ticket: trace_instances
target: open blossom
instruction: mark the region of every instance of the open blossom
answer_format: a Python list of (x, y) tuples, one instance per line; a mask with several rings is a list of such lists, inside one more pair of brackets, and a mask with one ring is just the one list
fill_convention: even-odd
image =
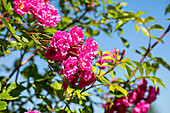
[(32, 14), (35, 19), (36, 17), (41, 26), (42, 25), (46, 27), (50, 27), (51, 28), (57, 26), (57, 24), (60, 20), (61, 17), (60, 16), (58, 13), (58, 11), (54, 6), (50, 5), (50, 1), (48, 0), (15, 0), (13, 3), (14, 7), (13, 10), (16, 11), (17, 14), (25, 15), (28, 12)]
[[(97, 42), (95, 42), (92, 38), (92, 37), (87, 39), (87, 40), (84, 45), (83, 39), (84, 35), (82, 30), (80, 27), (74, 26), (69, 32), (63, 31), (58, 31), (54, 34), (51, 43), (50, 41), (50, 46), (45, 53), (45, 57), (49, 60), (54, 60), (58, 62), (61, 62), (62, 69), (60, 70), (60, 74), (64, 75), (64, 76), (70, 83), (71, 88), (75, 83), (79, 83), (79, 87), (81, 87), (81, 88), (89, 85), (95, 81), (96, 79), (94, 74), (92, 71), (92, 61), (96, 56), (98, 47), (97, 46)], [(64, 80), (62, 87), (65, 91), (67, 89), (68, 85)]]
[(28, 112), (23, 112), (26, 113), (40, 113), (38, 110), (34, 111), (36, 110), (32, 111), (31, 111), (30, 107)]
[(36, 18), (37, 18), (38, 22), (42, 25), (46, 27), (50, 27), (51, 28), (57, 26), (57, 22), (58, 24), (60, 20), (60, 15), (58, 14), (58, 10), (53, 6), (48, 3), (42, 3), (33, 7), (32, 8), (30, 11), (31, 14)]
[(84, 87), (90, 85), (92, 83), (96, 80), (94, 73), (91, 71), (81, 71), (80, 74), (79, 87), (83, 88)]
[(143, 80), (142, 78), (141, 83), (138, 87), (137, 90), (137, 100), (142, 100), (140, 99), (144, 98), (144, 95), (147, 89), (147, 82), (144, 78)]
[(78, 61), (76, 57), (70, 57), (61, 64), (62, 68), (60, 72), (60, 74), (65, 75), (65, 77), (69, 79), (69, 77), (76, 74), (78, 70)]
[(97, 53), (98, 45), (96, 41), (94, 41), (92, 37), (91, 37), (87, 39), (83, 47), (82, 53), (83, 52), (88, 53), (88, 54), (93, 61), (94, 57), (96, 57), (97, 55)]
[(159, 93), (159, 87), (156, 92), (155, 87), (151, 86), (150, 85), (148, 92), (149, 93), (147, 99), (145, 100), (149, 103), (151, 103), (156, 100), (156, 97)]
[(83, 40), (84, 36), (83, 32), (81, 28), (82, 27), (73, 26), (75, 27), (72, 27), (68, 33), (70, 33), (72, 38), (73, 43), (72, 41), (73, 44), (71, 45), (76, 45), (77, 44), (81, 41)]
[(17, 14), (19, 14), (23, 15), (27, 13), (30, 9), (30, 0), (15, 0), (13, 3), (13, 4), (15, 7), (13, 8), (14, 12), (15, 10)]
[(134, 108), (132, 113), (147, 113), (150, 106), (150, 104), (148, 102), (147, 104), (145, 100), (141, 100), (141, 101), (142, 102), (138, 103), (137, 104)]
[[(51, 40), (50, 44), (53, 49), (51, 50), (55, 53), (49, 52), (48, 51), (52, 49), (49, 49), (46, 53), (46, 55), (45, 55), (47, 59), (51, 60), (57, 60), (55, 61), (60, 62), (64, 60), (65, 60), (65, 59), (67, 55), (68, 51), (70, 48), (72, 41), (70, 34), (69, 34), (64, 31), (58, 31), (53, 35), (52, 42)], [(53, 55), (55, 59), (49, 59), (51, 54)], [(52, 53), (50, 54), (47, 53)]]
[(84, 70), (82, 71), (86, 70), (91, 71), (92, 69), (92, 61), (90, 57), (87, 53), (81, 53), (79, 56), (79, 64), (80, 70)]
[[(135, 106), (132, 113), (147, 113), (151, 103), (154, 101), (155, 101), (156, 97), (159, 93), (159, 87), (156, 91), (155, 88), (152, 86), (150, 86), (148, 90), (147, 87), (147, 81), (144, 79), (142, 79), (140, 85), (138, 85), (138, 88), (133, 90), (129, 92), (127, 96), (125, 96), (115, 99), (114, 103), (113, 105), (109, 104), (109, 102), (106, 103), (105, 106), (106, 111), (109, 111), (106, 113), (126, 113), (128, 108), (133, 106), (131, 105), (134, 105)], [(147, 97), (143, 96), (146, 95), (146, 92), (148, 92), (148, 96)]]

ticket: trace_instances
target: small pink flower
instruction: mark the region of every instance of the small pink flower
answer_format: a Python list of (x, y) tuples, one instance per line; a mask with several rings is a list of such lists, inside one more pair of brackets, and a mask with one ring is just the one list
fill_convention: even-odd
[(98, 45), (96, 41), (94, 41), (92, 37), (91, 37), (87, 39), (83, 47), (83, 51), (82, 49), (83, 52), (88, 53), (92, 60), (94, 59), (95, 56), (96, 58), (97, 54)]
[(81, 41), (83, 40), (84, 36), (83, 32), (81, 28), (82, 27), (73, 26), (75, 27), (72, 27), (68, 33), (70, 33), (72, 38), (73, 43), (72, 41), (73, 44), (71, 45), (76, 45), (77, 44)]
[(28, 112), (23, 112), (26, 113), (40, 113), (40, 112), (36, 110), (37, 111), (33, 110), (35, 111), (31, 111), (30, 107)]
[(156, 100), (156, 97), (159, 93), (159, 87), (156, 92), (155, 87), (151, 86), (150, 85), (148, 92), (149, 93), (147, 99), (145, 100), (149, 103), (151, 103)]
[(61, 64), (62, 68), (60, 72), (60, 74), (64, 75), (68, 80), (69, 78), (69, 77), (76, 74), (78, 70), (78, 61), (76, 57), (71, 57), (71, 56)]
[(30, 9), (30, 0), (15, 0), (13, 3), (13, 4), (15, 7), (13, 8), (14, 12), (15, 10), (17, 14), (25, 15)]
[(81, 71), (80, 74), (79, 87), (82, 88), (89, 85), (95, 81), (96, 79), (94, 73), (91, 71)]
[(117, 81), (118, 79), (113, 78), (115, 79), (110, 79), (110, 81), (111, 83)]
[(58, 13), (58, 12), (57, 8), (56, 10), (54, 6), (50, 5), (50, 4), (48, 1), (47, 3), (43, 3), (36, 5), (34, 4), (31, 8), (30, 12), (36, 19), (37, 17), (37, 19), (41, 26), (42, 25), (46, 27), (44, 28), (49, 27), (51, 28), (57, 26), (57, 23), (59, 23), (61, 17), (60, 16)]
[(134, 108), (132, 113), (147, 113), (150, 106), (150, 104), (148, 102), (147, 104), (145, 100), (141, 100), (141, 101), (142, 102), (138, 103), (137, 104)]
[(45, 54), (46, 58), (49, 60), (57, 60), (55, 61), (60, 62), (66, 59), (68, 52), (68, 51), (70, 48), (72, 42), (71, 35), (67, 33), (64, 31), (57, 31), (53, 36), (52, 41), (50, 43), (51, 47), (46, 49), (48, 50)]
[(85, 70), (91, 71), (92, 69), (92, 61), (90, 57), (87, 53), (81, 53), (79, 56), (79, 66), (80, 70), (84, 71)]

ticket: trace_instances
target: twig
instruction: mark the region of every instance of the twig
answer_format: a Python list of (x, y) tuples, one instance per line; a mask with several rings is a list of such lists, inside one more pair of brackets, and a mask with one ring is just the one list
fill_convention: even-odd
[[(141, 64), (146, 57), (149, 52), (158, 44), (159, 40), (157, 40), (151, 47), (147, 49), (146, 53), (145, 53), (139, 63)], [(170, 23), (169, 25), (165, 32), (161, 35), (160, 39), (162, 39), (170, 30)], [(131, 79), (134, 75), (134, 73), (139, 69), (136, 67), (130, 77)], [(130, 80), (126, 80), (128, 81), (125, 83), (124, 87), (125, 89), (127, 85)]]
[[(18, 69), (20, 67), (16, 67), (5, 81), (3, 82), (2, 87), (3, 88), (9, 80), (14, 74)], [(21, 63), (20, 66), (24, 65), (26, 63), (37, 54), (35, 53), (33, 53), (30, 57)]]

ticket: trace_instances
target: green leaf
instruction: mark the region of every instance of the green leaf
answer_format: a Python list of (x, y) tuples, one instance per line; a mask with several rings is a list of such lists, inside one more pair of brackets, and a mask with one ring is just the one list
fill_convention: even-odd
[(156, 29), (159, 30), (164, 30), (164, 29), (161, 25), (157, 24), (152, 26), (151, 25), (150, 30)]
[(4, 6), (6, 10), (8, 9), (7, 4), (7, 0), (2, 0)]
[(113, 70), (109, 73), (111, 74), (111, 78), (114, 79), (115, 77), (115, 72)]
[(127, 95), (127, 91), (123, 88), (120, 86), (116, 84), (114, 84), (115, 89), (119, 90), (120, 92), (124, 94), (125, 97)]
[(146, 13), (147, 12), (139, 11), (134, 15), (137, 17), (139, 17), (141, 15)]
[(12, 7), (10, 2), (8, 2), (7, 9), (6, 10), (11, 14), (9, 15), (13, 15), (13, 12)]
[(138, 62), (134, 61), (132, 62), (136, 65), (140, 72), (140, 73), (142, 77), (144, 70), (143, 72), (143, 68), (142, 65)]
[(76, 90), (75, 92), (80, 100), (81, 97), (81, 90)]
[(131, 76), (131, 74), (132, 70), (126, 65), (126, 69), (128, 73), (129, 76)]
[[(143, 79), (147, 78), (151, 80), (154, 84), (155, 86), (156, 84), (154, 83), (159, 83), (161, 85), (165, 88), (167, 87), (165, 85), (160, 78), (153, 76), (143, 76), (145, 77), (141, 76), (139, 76), (135, 79)], [(157, 87), (156, 85), (155, 87)]]
[(111, 92), (112, 90), (113, 94), (115, 92), (115, 88), (114, 85), (110, 84), (109, 88)]
[(140, 31), (139, 27), (136, 23), (135, 25), (135, 29), (138, 33)]
[(151, 71), (150, 63), (149, 62), (145, 62), (141, 65), (145, 68), (145, 71), (146, 75), (149, 75)]
[(152, 16), (148, 16), (144, 21), (144, 23), (150, 22), (151, 21), (155, 21), (155, 20)]
[(170, 13), (170, 4), (169, 4), (166, 9), (165, 12), (165, 14)]
[(82, 95), (85, 96), (92, 96), (92, 95), (86, 92), (83, 92)]
[(38, 96), (43, 99), (46, 104), (51, 108), (52, 108), (52, 102), (44, 96)]
[(101, 0), (103, 5), (105, 9), (106, 10), (108, 9), (106, 8), (104, 0)]
[(170, 70), (170, 65), (168, 65), (166, 61), (164, 59), (157, 57), (151, 59), (153, 60), (160, 64), (169, 70)]
[(150, 35), (149, 36), (149, 31), (145, 28), (141, 26), (142, 27), (140, 27), (145, 36), (149, 37)]
[(5, 91), (0, 94), (0, 99), (7, 100), (13, 100), (17, 99), (17, 97), (13, 98), (15, 97), (10, 96), (9, 92)]
[(111, 60), (115, 62), (116, 61), (114, 57), (113, 59), (113, 56), (105, 56), (101, 58), (103, 59), (101, 60)]
[(163, 40), (154, 36), (151, 36), (151, 38), (153, 38), (161, 42), (162, 43), (164, 43)]
[(95, 35), (99, 35), (100, 31), (101, 30), (96, 30), (91, 32), (93, 33), (91, 34)]
[(122, 26), (127, 23), (130, 19), (128, 18), (129, 19), (124, 19), (119, 21), (116, 26), (115, 28), (115, 32), (116, 31)]
[(51, 88), (52, 87), (56, 90), (60, 90), (62, 86), (62, 84), (56, 81), (55, 82), (51, 84)]
[(8, 104), (4, 101), (0, 101), (0, 111), (3, 110), (5, 110)]
[(19, 22), (20, 24), (24, 24), (23, 23), (20, 17), (15, 17), (15, 20)]
[(122, 41), (125, 46), (128, 47), (129, 47), (129, 42), (124, 38), (119, 36), (119, 37)]
[(98, 50), (98, 52), (101, 58), (102, 58), (102, 51), (98, 45), (99, 52)]
[(10, 31), (12, 34), (15, 34), (15, 30), (14, 29), (11, 25), (4, 17), (0, 17), (0, 18), (2, 21)]
[(1, 92), (2, 83), (0, 81), (0, 90)]
[(92, 28), (87, 26), (86, 29), (85, 33), (84, 33), (87, 37), (91, 37), (92, 36), (92, 32), (93, 32)]

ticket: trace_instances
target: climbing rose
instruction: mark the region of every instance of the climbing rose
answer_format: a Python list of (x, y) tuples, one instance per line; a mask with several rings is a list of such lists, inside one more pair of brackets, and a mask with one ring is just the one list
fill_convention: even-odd
[(97, 53), (98, 45), (96, 41), (94, 41), (92, 37), (91, 37), (87, 39), (83, 47), (83, 48), (82, 52), (87, 53), (93, 61), (94, 57), (96, 57), (97, 55)]
[[(53, 53), (51, 52), (47, 52), (52, 49), (46, 49), (48, 50), (45, 55), (47, 59), (52, 60), (57, 60), (55, 61), (60, 62), (66, 59), (66, 58), (68, 51), (70, 48), (72, 42), (71, 35), (67, 33), (64, 31), (58, 31), (53, 35), (52, 42), (51, 40), (50, 44), (52, 48)], [(49, 59), (51, 54), (53, 56), (55, 56), (51, 58), (56, 58), (54, 59)], [(52, 53), (50, 54), (47, 53)]]
[(94, 73), (91, 71), (81, 71), (80, 74), (79, 87), (82, 88), (89, 85), (95, 81), (96, 79)]
[(72, 27), (68, 33), (70, 33), (73, 41), (72, 44), (72, 45), (76, 45), (77, 44), (81, 41), (83, 40), (84, 36), (83, 32), (81, 28), (82, 27), (73, 26), (75, 27)]
[(62, 68), (60, 72), (60, 74), (64, 75), (67, 79), (68, 78), (69, 81), (69, 77), (75, 75), (77, 73), (78, 69), (78, 61), (76, 57), (71, 57), (71, 56), (61, 64)]
[(80, 70), (84, 70), (82, 71), (86, 70), (91, 71), (92, 69), (92, 61), (89, 55), (87, 54), (89, 53), (81, 53), (79, 56), (79, 66)]
[(150, 104), (148, 102), (147, 104), (145, 100), (141, 100), (141, 101), (142, 102), (138, 103), (137, 104), (134, 108), (132, 113), (147, 113), (150, 106)]
[(40, 24), (41, 25), (46, 27), (44, 28), (48, 27), (52, 28), (58, 25), (56, 24), (59, 23), (60, 19), (60, 15), (58, 14), (58, 10), (53, 6), (48, 3), (40, 3), (42, 4), (34, 5), (33, 4), (32, 10), (31, 8), (30, 12), (36, 19), (37, 17), (37, 19)]
[(23, 15), (27, 13), (30, 9), (30, 0), (15, 0), (13, 3), (13, 4), (15, 7), (13, 8), (14, 12), (15, 10), (17, 14), (19, 14)]
[(148, 92), (149, 93), (147, 99), (145, 100), (149, 103), (151, 103), (156, 100), (156, 97), (159, 93), (159, 89), (158, 87), (156, 92), (155, 87), (151, 86), (150, 85)]
[(30, 107), (28, 112), (23, 112), (26, 113), (40, 113), (40, 112), (36, 110), (37, 111), (33, 110), (35, 111), (31, 111)]
[(40, 25), (45, 26), (45, 28), (48, 27), (52, 28), (53, 27), (57, 26), (57, 24), (60, 20), (61, 17), (60, 16), (58, 13), (58, 11), (54, 6), (50, 5), (50, 1), (48, 0), (15, 0), (13, 3), (14, 7), (13, 10), (16, 11), (17, 14), (25, 15), (28, 12), (33, 15), (34, 18), (38, 18), (37, 19)]

